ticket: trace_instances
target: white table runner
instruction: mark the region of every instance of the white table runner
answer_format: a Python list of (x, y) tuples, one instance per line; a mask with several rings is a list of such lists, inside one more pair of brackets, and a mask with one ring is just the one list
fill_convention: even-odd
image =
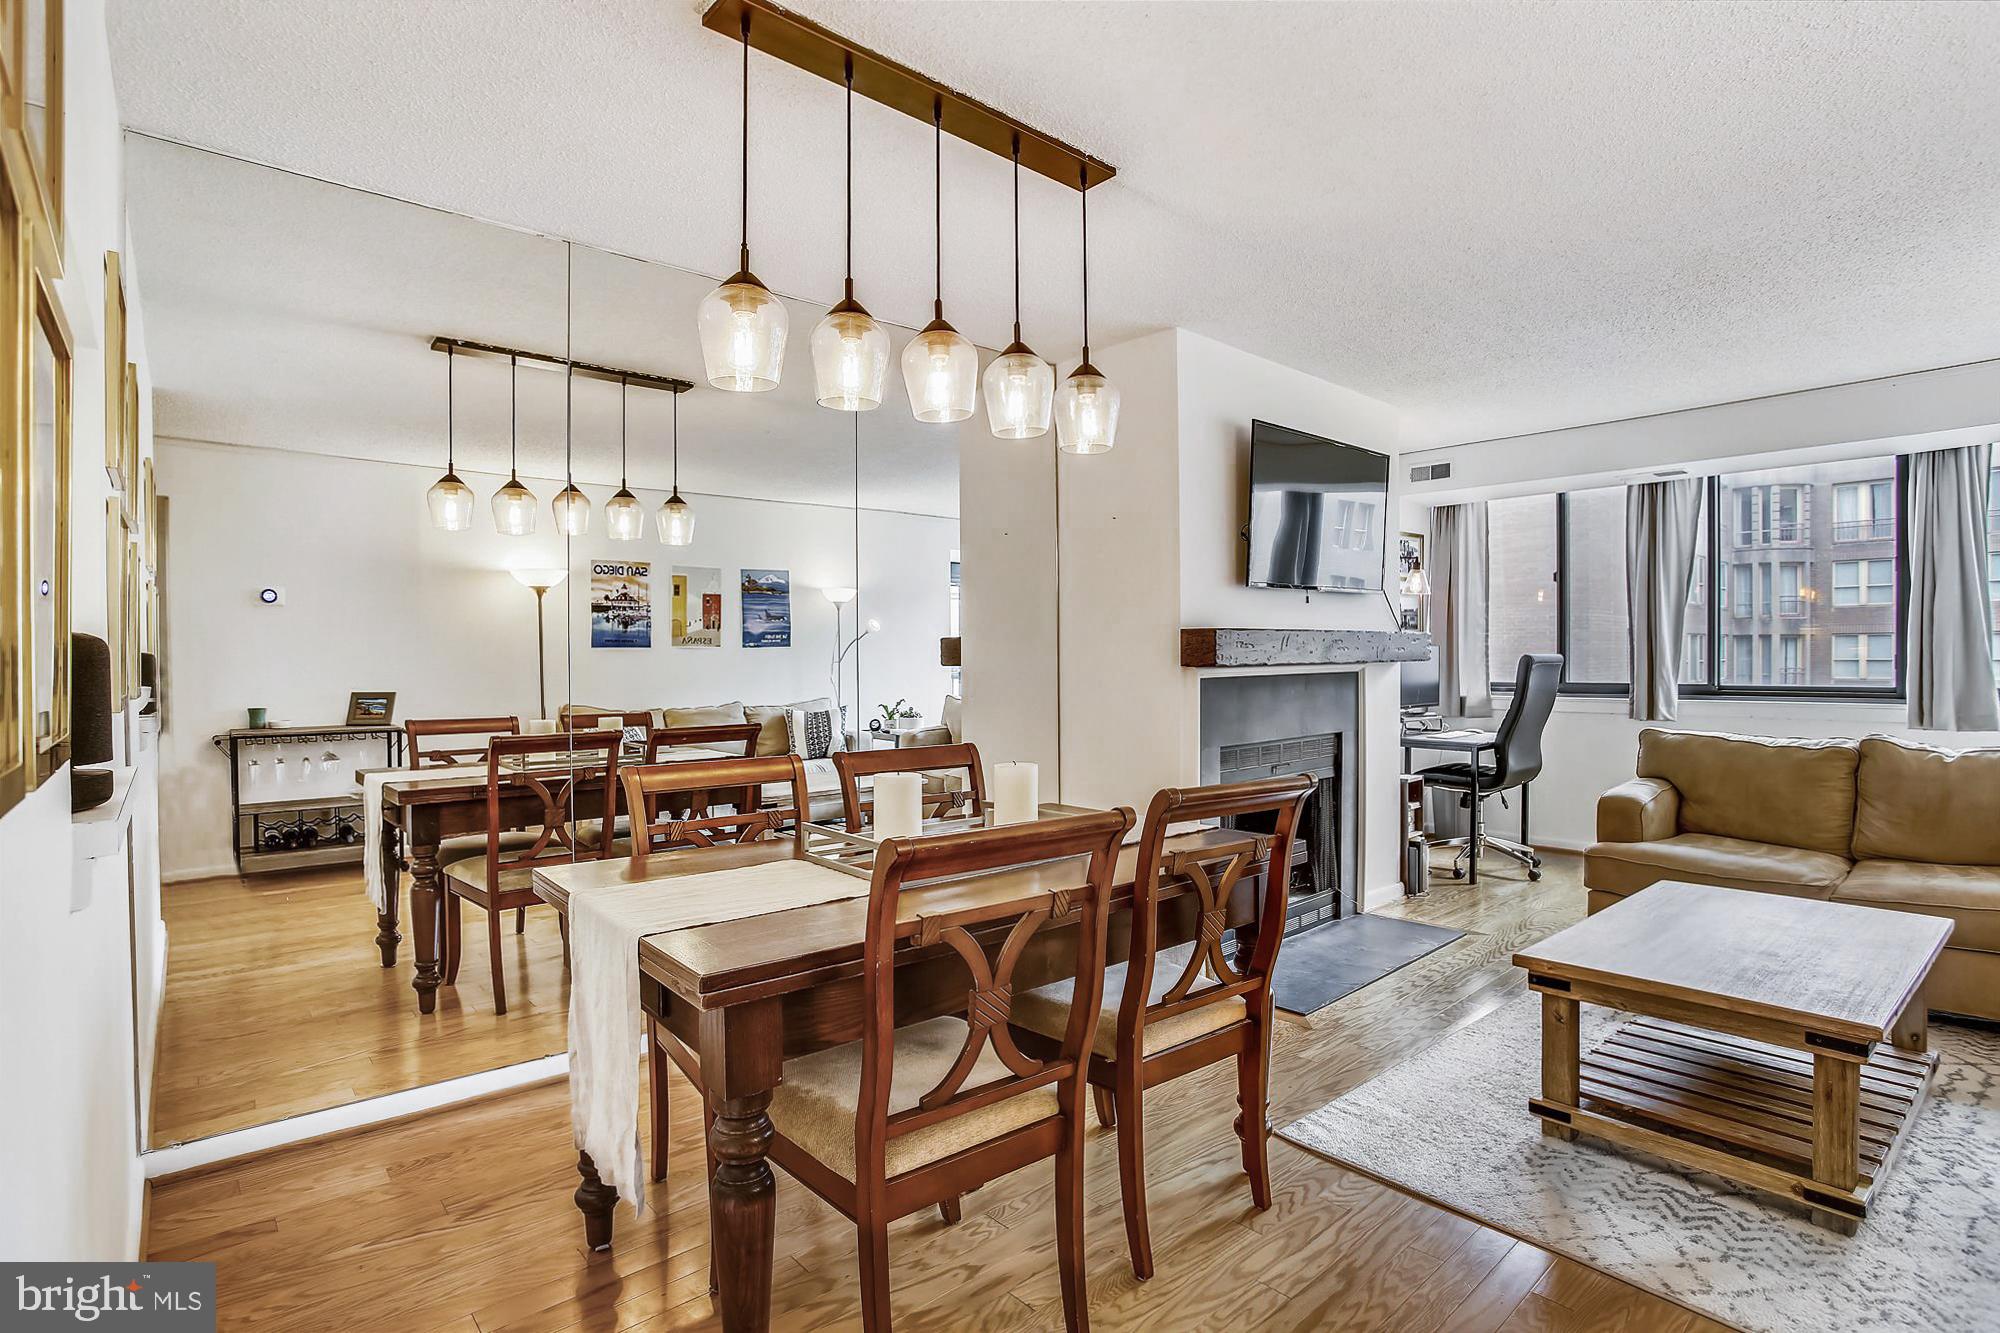
[(573, 1131), (576, 1146), (591, 1155), (603, 1183), (614, 1186), (643, 1213), (648, 1174), (643, 1162), (638, 1125), (639, 1078), (633, 1041), (641, 1035), (638, 947), (642, 937), (867, 895), (870, 880), (807, 861), (785, 860), (694, 875), (681, 875), (638, 884), (622, 883), (576, 888), (569, 898), (571, 973), (568, 1028)]

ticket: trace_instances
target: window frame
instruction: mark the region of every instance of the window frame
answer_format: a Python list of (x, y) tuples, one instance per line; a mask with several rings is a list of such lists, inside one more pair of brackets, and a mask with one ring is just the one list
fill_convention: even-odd
[[(1783, 699), (1891, 703), (1906, 700), (1907, 645), (1905, 641), (1909, 587), (1907, 548), (1908, 526), (1908, 472), (1906, 455), (1896, 455), (1890, 484), (1895, 526), (1893, 554), (1888, 557), (1894, 568), (1894, 669), (1891, 683), (1877, 687), (1786, 685), (1778, 683), (1721, 684), (1722, 666), (1735, 608), (1724, 585), (1738, 562), (1722, 560), (1721, 536), (1725, 517), (1720, 508), (1722, 473), (1702, 477), (1704, 488), (1703, 520), (1707, 547), (1706, 571), (1697, 566), (1696, 575), (1707, 574), (1699, 599), (1690, 591), (1688, 632), (1705, 634), (1707, 681), (1678, 684), (1681, 698)], [(1584, 697), (1630, 697), (1631, 683), (1578, 681), (1570, 679), (1570, 624), (1567, 571), (1570, 563), (1569, 491), (1555, 493), (1555, 538), (1556, 651), (1564, 658), (1559, 694)], [(1511, 694), (1512, 678), (1489, 682), (1494, 693)], [(1803, 487), (1804, 483), (1763, 483), (1772, 492), (1783, 486)], [(1828, 521), (1838, 523), (1837, 500)], [(1829, 557), (1829, 606), (1831, 602), (1831, 561)]]

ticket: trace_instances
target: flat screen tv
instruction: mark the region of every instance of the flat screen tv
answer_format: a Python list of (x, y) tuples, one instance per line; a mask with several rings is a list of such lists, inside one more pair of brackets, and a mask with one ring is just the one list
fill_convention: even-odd
[(1387, 521), (1389, 458), (1384, 454), (1256, 420), (1252, 427), (1247, 581), (1251, 587), (1363, 592), (1382, 589)]

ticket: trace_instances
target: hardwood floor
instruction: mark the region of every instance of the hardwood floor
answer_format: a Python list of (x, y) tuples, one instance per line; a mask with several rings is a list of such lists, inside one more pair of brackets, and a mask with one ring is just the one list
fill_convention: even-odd
[[(675, 1075), (669, 1180), (644, 1220), (621, 1206), (615, 1252), (590, 1256), (569, 1194), (576, 1183), (564, 1083), (158, 1185), (152, 1198), (151, 1259), (215, 1259), (223, 1328), (452, 1330), (456, 1333), (505, 1333), (712, 1327), (698, 1104)], [(1091, 1318), (1098, 1329), (1264, 1328), (1528, 1333), (1532, 1330), (1704, 1330), (1723, 1327), (1588, 1268), (1563, 1260), (1274, 1139), (1272, 1209), (1253, 1210), (1231, 1127), (1235, 1106), (1233, 1073), (1226, 1065), (1175, 1082), (1149, 1099), (1147, 1145), (1156, 1277), (1136, 1282), (1126, 1257), (1112, 1132), (1091, 1127), (1087, 1188)], [(1464, 929), (1468, 936), (1311, 1017), (1281, 1023), (1275, 1040), (1272, 1121), (1286, 1124), (1525, 990), (1510, 952), (1583, 915), (1576, 859), (1552, 855), (1540, 885), (1499, 868), (1471, 890), (1444, 878), (1427, 898), (1399, 905), (1394, 914)], [(893, 1299), (897, 1328), (1053, 1329), (1062, 1325), (1047, 1167), (1029, 1168), (966, 1198), (962, 1223), (948, 1228), (930, 1211), (891, 1227)], [(780, 1175), (774, 1327), (802, 1330), (858, 1324), (854, 1231), (838, 1215)]]
[(552, 909), (529, 910), (525, 935), (516, 936), (509, 913), (502, 942), (510, 1012), (494, 1016), (482, 915), (465, 908), (466, 957), (456, 986), (439, 989), (437, 1012), (420, 1016), (411, 986), (413, 944), (407, 927), (397, 966), (382, 969), (374, 942), (375, 918), (356, 868), (281, 876), (231, 877), (167, 885), (163, 894), (169, 944), (154, 1093), (152, 1143), (159, 1147), (533, 1059), (565, 1050), (567, 985), (556, 917)]

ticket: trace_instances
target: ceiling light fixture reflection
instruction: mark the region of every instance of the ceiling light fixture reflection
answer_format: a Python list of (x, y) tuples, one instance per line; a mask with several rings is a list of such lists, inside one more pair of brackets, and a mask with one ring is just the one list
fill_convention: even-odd
[(510, 476), (508, 482), (494, 494), (491, 503), (496, 528), (503, 536), (530, 536), (535, 531), (537, 506), (534, 496), (518, 480), (518, 359), (510, 355)]
[(645, 533), (646, 519), (643, 505), (629, 489), (627, 482), (627, 411), (628, 385), (621, 380), (620, 457), (620, 488), (606, 504), (606, 533), (613, 541), (629, 541), (642, 539)]
[(659, 515), (660, 539), (663, 544), (674, 546), (687, 546), (693, 542), (695, 530), (695, 516), (690, 505), (678, 493), (678, 400), (680, 395), (676, 393), (673, 397), (673, 476), (671, 495), (662, 505)]
[(473, 491), (455, 474), (455, 359), (447, 348), (447, 435), (448, 449), (447, 472), (427, 491), (426, 502), (434, 526), (442, 531), (453, 532), (467, 530), (471, 525), (475, 497)]

